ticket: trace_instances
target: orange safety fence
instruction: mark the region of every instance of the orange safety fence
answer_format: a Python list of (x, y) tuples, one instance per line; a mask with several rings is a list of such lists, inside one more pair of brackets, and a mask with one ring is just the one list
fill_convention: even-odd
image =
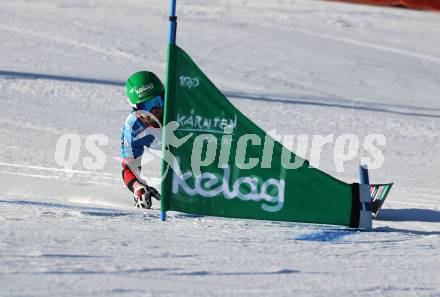
[(367, 4), (382, 5), (403, 7), (415, 9), (434, 10), (440, 11), (440, 0), (327, 0), (330, 1), (336, 1), (356, 3)]

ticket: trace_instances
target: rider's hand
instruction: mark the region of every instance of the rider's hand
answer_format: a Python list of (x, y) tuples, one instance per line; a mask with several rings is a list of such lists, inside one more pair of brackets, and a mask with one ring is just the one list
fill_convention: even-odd
[(144, 208), (148, 209), (150, 208), (152, 204), (150, 196), (147, 194), (147, 190), (145, 186), (137, 182), (133, 189), (135, 206), (138, 208)]
[(151, 207), (152, 203), (151, 199), (152, 197), (156, 199), (156, 200), (160, 200), (160, 195), (156, 189), (155, 188), (140, 184), (140, 183), (136, 182), (133, 187), (135, 206), (138, 208), (144, 208), (148, 209)]
[(148, 186), (146, 187), (148, 195), (152, 198), (156, 198), (155, 199), (160, 201), (161, 197), (159, 193), (155, 188)]

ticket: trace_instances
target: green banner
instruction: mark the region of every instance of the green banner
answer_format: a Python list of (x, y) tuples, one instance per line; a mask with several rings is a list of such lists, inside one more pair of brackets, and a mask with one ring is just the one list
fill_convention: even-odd
[[(170, 45), (168, 51), (168, 60), (165, 107), (165, 124), (175, 121), (180, 125), (173, 132), (178, 139), (188, 138), (185, 142), (177, 147), (170, 145), (163, 146), (174, 156), (180, 171), (170, 169), (162, 183), (162, 211), (171, 210), (194, 214), (227, 217), (344, 225), (349, 226), (352, 214), (352, 185), (342, 182), (315, 168), (311, 168), (306, 159), (298, 169), (290, 169), (292, 164), (300, 159), (267, 134), (239, 111), (231, 103), (216, 87), (184, 51), (175, 45)], [(170, 128), (165, 125), (164, 142), (170, 143)], [(163, 162), (163, 174), (171, 165)]]

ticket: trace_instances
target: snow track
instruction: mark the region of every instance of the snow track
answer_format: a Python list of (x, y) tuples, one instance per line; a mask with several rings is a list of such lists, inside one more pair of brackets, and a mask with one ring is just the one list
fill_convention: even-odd
[(17, 164), (14, 164), (10, 163), (0, 162), (0, 166), (11, 167), (19, 168), (30, 169), (45, 171), (61, 172), (65, 173), (86, 174), (90, 174), (99, 176), (112, 177), (116, 177), (116, 175), (105, 173), (90, 171), (75, 170), (58, 168), (52, 168), (48, 167), (36, 166)]
[[(215, 218), (169, 212), (167, 223), (159, 222), (159, 203), (154, 201), (152, 210), (144, 211), (133, 208), (131, 194), (123, 185), (120, 175), (119, 151), (120, 131), (129, 109), (124, 98), (123, 82), (133, 72), (146, 67), (164, 79), (168, 4), (163, 1), (94, 1), (41, 0), (37, 1), (1, 1), (0, 20), (0, 105), (0, 296), (334, 296), (440, 296), (440, 251), (440, 170), (440, 86), (440, 14), (388, 8), (350, 5), (321, 1), (295, 0), (237, 2), (232, 0), (178, 1), (178, 42), (237, 107), (263, 128), (282, 134), (301, 135), (354, 133), (362, 139), (369, 133), (383, 133), (388, 143), (383, 149), (385, 163), (381, 169), (370, 173), (371, 182), (395, 182), (394, 186), (371, 232), (362, 232), (334, 226)], [(65, 133), (79, 135), (81, 143), (78, 161), (69, 170), (58, 166), (54, 158), (57, 141)], [(84, 142), (92, 134), (105, 134), (110, 144), (100, 147), (106, 156), (105, 167), (99, 170), (85, 169), (83, 157), (94, 157), (85, 149)], [(345, 181), (357, 181), (358, 158), (346, 163), (344, 173), (335, 171), (332, 146), (323, 148), (320, 168)], [(159, 160), (151, 160), (146, 174), (151, 185), (158, 186), (161, 166)]]
[(410, 51), (381, 44), (361, 41), (361, 40), (339, 37), (337, 36), (302, 30), (293, 29), (293, 31), (307, 36), (320, 38), (340, 42), (347, 44), (385, 52), (400, 55), (409, 58), (426, 60), (427, 62), (436, 63), (440, 63), (440, 57), (435, 56), (426, 54), (421, 52)]
[[(329, 98), (321, 97), (314, 97), (294, 98), (286, 96), (253, 94), (241, 92), (226, 91), (222, 91), (227, 97), (237, 99), (244, 99), (256, 101), (260, 101), (289, 104), (339, 108), (370, 111), (375, 112), (381, 112), (401, 115), (426, 117), (431, 118), (440, 118), (440, 108), (436, 108), (410, 105), (382, 103), (363, 102), (358, 100), (354, 100), (339, 98), (335, 95)], [(95, 84), (109, 85), (123, 87), (124, 81), (109, 80), (92, 78), (76, 77), (49, 74), (9, 71), (0, 71), (0, 75), (7, 78), (45, 80), (49, 80)], [(34, 129), (38, 129), (35, 127), (28, 127)]]
[[(78, 47), (100, 54), (107, 56), (111, 56), (128, 60), (136, 61), (136, 57), (132, 55), (115, 50), (111, 49), (102, 48), (98, 46), (77, 41), (73, 39), (67, 38), (62, 38), (54, 36), (50, 34), (45, 34), (40, 31), (31, 30), (15, 27), (7, 26), (0, 23), (0, 30), (4, 30), (12, 32), (16, 34), (23, 35), (22, 38), (27, 38), (26, 35), (30, 35), (30, 36), (48, 40), (56, 43), (60, 43), (71, 46)], [(58, 45), (52, 45), (55, 47)]]

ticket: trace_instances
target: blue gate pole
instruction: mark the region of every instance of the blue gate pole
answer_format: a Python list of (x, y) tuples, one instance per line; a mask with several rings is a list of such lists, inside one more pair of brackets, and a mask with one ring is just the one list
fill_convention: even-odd
[(170, 23), (169, 30), (169, 44), (175, 44), (176, 42), (176, 35), (177, 25), (176, 6), (176, 0), (170, 0), (170, 14), (169, 19)]
[(162, 221), (166, 221), (166, 211), (160, 210), (160, 220)]
[[(169, 26), (169, 30), (168, 43), (171, 44), (175, 44), (176, 42), (176, 32), (177, 26), (176, 5), (176, 0), (170, 0), (170, 5)], [(160, 215), (160, 220), (162, 221), (166, 221), (166, 210), (163, 210), (161, 206)], [(169, 64), (169, 60), (168, 58), (168, 62)]]
[(372, 205), (369, 182), (369, 177), (367, 165), (359, 165), (360, 189), (359, 187), (360, 195), (360, 207), (359, 228), (370, 230), (372, 229)]
[(367, 165), (360, 165), (359, 168), (360, 184), (369, 184), (369, 176), (368, 172)]

